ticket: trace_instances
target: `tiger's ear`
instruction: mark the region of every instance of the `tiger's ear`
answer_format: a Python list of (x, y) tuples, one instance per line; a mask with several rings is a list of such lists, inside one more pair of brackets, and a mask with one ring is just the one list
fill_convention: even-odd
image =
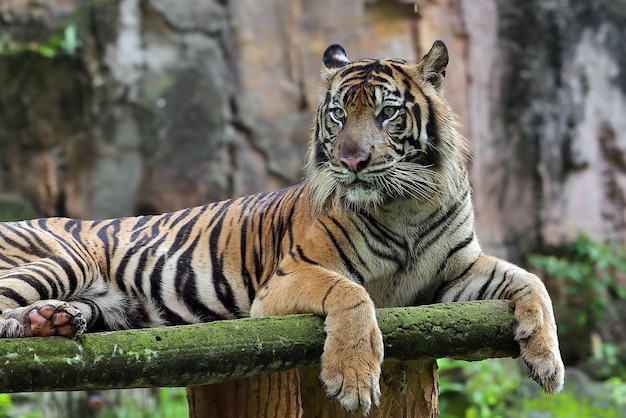
[(436, 40), (430, 50), (417, 65), (419, 73), (423, 80), (435, 87), (437, 91), (441, 91), (446, 71), (445, 71), (449, 61), (448, 51), (444, 42), (440, 40)]
[(341, 45), (337, 44), (333, 44), (328, 47), (325, 51), (323, 57), (323, 64), (321, 72), (322, 79), (326, 81), (330, 81), (330, 80), (338, 70), (346, 65), (350, 62), (347, 56), (345, 49)]

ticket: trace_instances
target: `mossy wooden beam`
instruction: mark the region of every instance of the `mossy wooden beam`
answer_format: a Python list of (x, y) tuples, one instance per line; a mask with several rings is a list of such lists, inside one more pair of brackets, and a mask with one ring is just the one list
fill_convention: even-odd
[[(0, 340), (0, 393), (33, 391), (183, 386), (210, 384), (228, 379), (316, 364), (319, 360), (325, 336), (322, 318), (310, 315), (224, 321), (205, 324), (88, 334), (76, 341), (59, 337)], [(433, 305), (420, 307), (379, 309), (377, 315), (384, 336), (386, 359), (400, 360), (448, 357), (471, 360), (499, 357), (518, 356), (519, 348), (513, 340), (514, 318), (508, 303), (503, 301), (491, 301)]]

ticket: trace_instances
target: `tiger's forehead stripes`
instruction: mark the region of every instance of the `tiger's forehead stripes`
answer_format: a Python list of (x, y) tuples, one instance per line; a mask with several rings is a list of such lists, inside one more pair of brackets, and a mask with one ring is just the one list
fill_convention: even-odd
[[(406, 141), (402, 146), (406, 153), (412, 147), (425, 150), (436, 145), (436, 132), (434, 123), (428, 120), (432, 113), (432, 105), (426, 93), (403, 68), (407, 61), (390, 59), (380, 60), (364, 59), (352, 63), (337, 73), (336, 77), (342, 81), (331, 87), (332, 96), (337, 103), (356, 103), (359, 91), (367, 97), (366, 103), (375, 105), (382, 103), (386, 100), (396, 100), (400, 102), (411, 112), (404, 122), (403, 128), (410, 127), (410, 132), (407, 132)], [(415, 96), (411, 90), (417, 90), (420, 94)]]
[[(352, 63), (337, 73), (327, 93), (327, 98), (336, 102), (348, 102), (356, 96), (355, 90), (362, 90), (374, 96), (374, 103), (380, 103), (384, 100), (404, 100), (413, 98), (409, 91), (411, 77), (402, 69), (401, 64), (405, 64), (405, 61), (388, 59), (382, 60), (364, 59)], [(406, 87), (403, 99), (401, 87)], [(397, 82), (402, 79), (402, 84)]]

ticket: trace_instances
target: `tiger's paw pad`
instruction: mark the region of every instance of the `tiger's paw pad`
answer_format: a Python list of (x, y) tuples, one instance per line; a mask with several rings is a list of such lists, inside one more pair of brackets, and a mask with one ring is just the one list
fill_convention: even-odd
[(78, 338), (86, 331), (86, 322), (79, 310), (64, 302), (54, 302), (50, 301), (34, 305), (28, 315), (30, 321), (31, 335), (44, 337), (57, 335), (72, 338)]

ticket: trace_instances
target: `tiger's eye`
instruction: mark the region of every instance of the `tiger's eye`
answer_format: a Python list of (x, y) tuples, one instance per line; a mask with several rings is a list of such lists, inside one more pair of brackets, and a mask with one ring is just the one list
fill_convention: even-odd
[(396, 111), (396, 108), (392, 106), (385, 106), (382, 110), (383, 115), (387, 117), (390, 117), (394, 115)]
[(343, 119), (345, 116), (345, 111), (341, 108), (335, 108), (333, 111), (334, 116), (339, 119)]

